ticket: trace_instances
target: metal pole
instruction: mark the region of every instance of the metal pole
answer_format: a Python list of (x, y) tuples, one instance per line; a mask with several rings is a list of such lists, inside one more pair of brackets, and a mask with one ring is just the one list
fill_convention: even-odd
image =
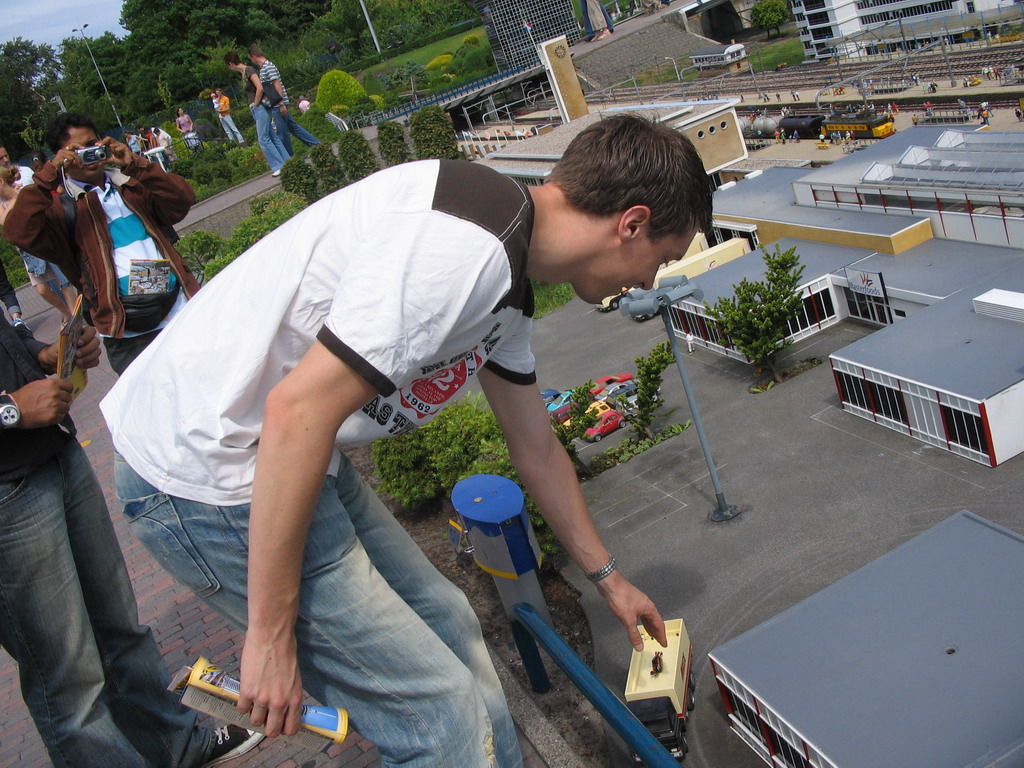
[(104, 91), (107, 97), (119, 127), (123, 127), (112, 98), (106, 85), (94, 56), (91, 50), (88, 39), (84, 31), (89, 26), (87, 22), (80, 29), (76, 28), (72, 30), (81, 34), (86, 45), (87, 49)]
[(728, 520), (739, 514), (740, 510), (727, 504), (719, 479), (704, 430), (698, 407), (692, 390), (680, 348), (666, 308), (662, 308), (660, 313), (666, 330), (691, 412), (693, 421), (712, 481), (718, 506), (709, 515), (709, 519), (715, 522)]
[(378, 54), (381, 53), (381, 48), (379, 43), (364, 0), (358, 0), (370, 32), (376, 50)]
[(590, 668), (585, 665), (562, 638), (542, 620), (533, 607), (527, 604), (517, 604), (513, 609), (516, 617), (542, 646), (559, 667), (566, 673), (606, 720), (620, 735), (643, 762), (650, 768), (676, 768), (680, 765), (658, 741), (612, 693)]

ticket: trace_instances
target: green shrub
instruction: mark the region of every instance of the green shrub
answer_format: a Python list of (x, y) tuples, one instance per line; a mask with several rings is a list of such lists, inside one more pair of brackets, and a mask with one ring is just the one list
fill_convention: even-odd
[(194, 165), (191, 157), (180, 157), (173, 164), (172, 172), (181, 176), (189, 180), (194, 180)]
[(192, 172), (192, 178), (200, 184), (207, 185), (215, 185), (218, 181), (229, 182), (232, 180), (232, 166), (225, 158), (211, 162), (207, 162), (195, 163)]
[(226, 157), (232, 168), (232, 182), (237, 184), (265, 173), (270, 170), (263, 154), (258, 145), (252, 145), (246, 146), (236, 145), (227, 151)]
[(338, 158), (349, 182), (357, 181), (368, 176), (379, 169), (379, 165), (365, 136), (359, 131), (352, 130), (343, 132), (337, 141), (338, 151)]
[[(381, 480), (381, 489), (407, 507), (413, 507), (446, 496), (458, 481), (477, 473), (501, 475), (519, 483), (519, 478), (509, 458), (503, 434), (481, 394), (470, 394), (448, 406), (428, 424), (398, 437), (379, 440), (373, 444), (371, 453)], [(550, 557), (557, 549), (557, 543), (550, 529), (537, 512), (532, 499), (526, 497), (527, 508), (543, 554)]]
[(368, 95), (379, 95), (384, 96), (387, 90), (375, 74), (367, 74), (363, 80), (363, 85), (365, 90)]
[(301, 115), (296, 114), (294, 119), (322, 142), (333, 143), (336, 139), (339, 131), (337, 127), (326, 118), (326, 113), (313, 105), (305, 114)]
[(452, 65), (452, 70), (459, 75), (467, 75), (473, 73), (492, 70), (494, 66), (491, 50), (486, 48), (464, 46), (458, 50)]
[(377, 126), (378, 134), (378, 149), (385, 166), (392, 166), (409, 161), (411, 157), (406, 141), (403, 126), (399, 123), (390, 121), (382, 123)]
[(242, 220), (235, 228), (231, 236), (224, 245), (221, 256), (207, 263), (204, 271), (205, 279), (209, 280), (251, 246), (306, 207), (305, 201), (298, 196), (281, 191), (252, 201), (250, 207), (254, 214)]
[(430, 72), (442, 72), (447, 70), (451, 65), (454, 58), (452, 54), (444, 53), (434, 57), (431, 61), (426, 64), (426, 69)]
[(200, 229), (183, 236), (176, 245), (176, 249), (183, 258), (190, 271), (197, 275), (202, 275), (208, 262), (219, 257), (224, 245), (224, 239), (216, 234)]
[(382, 110), (385, 106), (386, 102), (383, 96), (376, 94), (372, 94), (368, 97), (372, 105), (374, 110)]
[(410, 134), (418, 159), (458, 159), (462, 157), (457, 145), (454, 129), (450, 116), (440, 106), (432, 105), (419, 110), (410, 117)]
[(318, 197), (322, 198), (345, 185), (345, 172), (330, 145), (323, 144), (312, 149), (310, 158), (318, 192)]
[(331, 111), (338, 105), (351, 106), (366, 96), (366, 92), (362, 85), (352, 76), (342, 70), (332, 70), (325, 73), (321, 79), (317, 90), (316, 105), (325, 112)]
[(472, 46), (479, 47), (481, 44), (480, 40), (475, 34), (470, 34), (463, 38), (462, 43), (463, 46)]
[(293, 156), (282, 166), (280, 176), (281, 187), (284, 191), (302, 198), (308, 203), (314, 202), (320, 197), (317, 193), (317, 185), (313, 170), (303, 157)]
[(24, 284), (28, 282), (28, 277), (24, 262), (16, 248), (10, 243), (0, 237), (0, 260), (11, 284), (16, 287)]

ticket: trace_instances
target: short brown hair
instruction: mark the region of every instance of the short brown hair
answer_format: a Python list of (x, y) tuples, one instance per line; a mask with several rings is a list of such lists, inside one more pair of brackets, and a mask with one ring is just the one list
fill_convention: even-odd
[(248, 48), (248, 53), (249, 57), (265, 57), (260, 47), (254, 44)]
[(686, 137), (667, 126), (635, 115), (621, 114), (604, 119), (585, 129), (573, 140), (548, 178), (562, 190), (571, 204), (579, 210), (594, 215), (603, 216), (624, 211), (635, 205), (644, 205), (651, 209), (650, 239), (655, 240), (668, 235), (686, 236), (694, 230), (705, 232), (710, 230), (714, 184), (706, 173), (701, 159), (693, 145)]
[(242, 63), (237, 53), (238, 52), (231, 51), (226, 53), (224, 57), (224, 62), (229, 65), (236, 65)]

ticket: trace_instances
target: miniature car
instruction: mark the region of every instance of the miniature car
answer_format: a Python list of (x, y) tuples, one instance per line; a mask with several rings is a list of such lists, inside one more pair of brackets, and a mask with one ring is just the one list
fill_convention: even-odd
[(549, 404), (556, 398), (561, 394), (562, 394), (560, 390), (547, 388), (547, 389), (541, 390), (542, 399), (545, 405)]
[(600, 441), (603, 437), (613, 432), (621, 427), (626, 423), (627, 419), (624, 415), (614, 410), (609, 410), (602, 413), (597, 423), (592, 427), (586, 430), (584, 434), (584, 438), (589, 441), (596, 442)]
[(617, 374), (603, 376), (595, 380), (595, 386), (590, 389), (591, 395), (596, 396), (600, 394), (604, 389), (613, 384), (627, 381), (633, 379), (633, 374), (629, 373), (621, 373)]
[(631, 396), (635, 397), (637, 389), (637, 382), (631, 379), (623, 382), (617, 382), (608, 386), (594, 398), (599, 401), (604, 401), (610, 398), (614, 398), (618, 400), (626, 400)]
[(623, 296), (631, 289), (628, 287), (623, 287), (619, 293), (611, 296), (605, 297), (600, 303), (595, 305), (597, 311), (605, 313), (613, 311), (617, 309)]
[[(588, 414), (593, 413), (599, 417), (605, 413), (613, 410), (611, 406), (605, 402), (601, 401), (595, 401), (589, 405), (586, 411)], [(565, 420), (565, 426), (571, 426), (571, 420)]]

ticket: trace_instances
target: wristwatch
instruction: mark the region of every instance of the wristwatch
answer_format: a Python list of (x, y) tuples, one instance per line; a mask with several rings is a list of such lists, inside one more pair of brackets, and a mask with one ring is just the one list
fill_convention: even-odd
[(11, 395), (5, 392), (0, 394), (0, 428), (5, 429), (15, 428), (20, 424), (21, 418), (21, 411)]

